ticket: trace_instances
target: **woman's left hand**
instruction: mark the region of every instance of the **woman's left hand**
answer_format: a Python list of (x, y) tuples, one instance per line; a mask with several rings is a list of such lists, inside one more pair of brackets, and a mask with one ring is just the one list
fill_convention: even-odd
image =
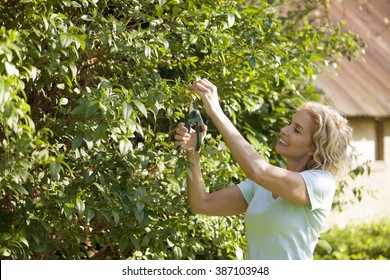
[(217, 87), (209, 81), (204, 78), (194, 83), (191, 87), (191, 91), (199, 95), (202, 99), (207, 114), (211, 117), (217, 114), (222, 112), (222, 109), (219, 103), (219, 99), (217, 91)]

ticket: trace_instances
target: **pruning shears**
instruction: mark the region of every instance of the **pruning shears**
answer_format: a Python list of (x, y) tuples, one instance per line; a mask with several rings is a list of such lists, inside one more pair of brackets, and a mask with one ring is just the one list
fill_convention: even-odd
[[(198, 109), (198, 99), (195, 99), (194, 103), (190, 107), (190, 113), (187, 117), (185, 121), (185, 126), (188, 130), (189, 132), (192, 127), (194, 129), (197, 135), (197, 141), (195, 150), (199, 152), (202, 142), (202, 128), (203, 120), (201, 116), (200, 112)], [(178, 147), (179, 151), (182, 147)]]

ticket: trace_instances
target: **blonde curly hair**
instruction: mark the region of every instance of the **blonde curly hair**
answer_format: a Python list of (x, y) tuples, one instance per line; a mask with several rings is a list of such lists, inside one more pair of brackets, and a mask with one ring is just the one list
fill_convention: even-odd
[(349, 125), (347, 119), (345, 118), (333, 108), (329, 106), (314, 102), (308, 102), (301, 106), (300, 110), (306, 110), (312, 117), (315, 124), (315, 128), (313, 136), (313, 140), (315, 147), (315, 151), (312, 159), (308, 162), (307, 167), (309, 169), (322, 169), (327, 170), (332, 173), (335, 177), (344, 177), (348, 172), (350, 167), (351, 159), (347, 148), (351, 147), (350, 142), (352, 134), (352, 129)]

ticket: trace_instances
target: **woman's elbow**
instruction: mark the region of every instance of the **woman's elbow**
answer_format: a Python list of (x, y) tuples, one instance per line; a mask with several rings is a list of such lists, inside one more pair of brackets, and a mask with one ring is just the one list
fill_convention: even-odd
[(189, 207), (189, 209), (191, 213), (196, 215), (205, 214), (205, 211), (203, 207), (199, 205), (195, 204), (191, 204), (190, 202)]
[(259, 161), (254, 161), (253, 164), (244, 170), (243, 170), (247, 177), (249, 179), (254, 182), (258, 183), (261, 185), (259, 182), (261, 182), (265, 176), (271, 172), (270, 168), (273, 168), (273, 166), (267, 162), (263, 160)]
[(199, 209), (197, 207), (191, 206), (190, 205), (189, 209), (191, 213), (191, 214), (198, 215), (196, 214), (201, 214)]
[(260, 177), (261, 179), (261, 174), (259, 173), (259, 169), (253, 168), (249, 168), (251, 169), (248, 169), (245, 173), (248, 179), (249, 179), (254, 182), (257, 182)]
[(210, 215), (210, 211), (208, 198), (206, 198), (200, 201), (193, 202), (191, 203), (190, 201), (189, 206), (190, 211), (192, 214), (205, 215)]

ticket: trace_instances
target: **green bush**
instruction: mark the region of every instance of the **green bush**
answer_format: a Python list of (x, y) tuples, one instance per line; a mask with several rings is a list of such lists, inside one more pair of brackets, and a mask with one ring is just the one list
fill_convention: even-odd
[(333, 228), (327, 232), (322, 234), (316, 249), (314, 259), (333, 260), (377, 260), (390, 259), (390, 219), (385, 219), (382, 221), (356, 225), (348, 225), (343, 228), (337, 227)]
[[(181, 259), (240, 258), (245, 244), (242, 218), (209, 218), (191, 215), (187, 209), (185, 190), (186, 161), (182, 154), (176, 152), (171, 139), (171, 130), (187, 115), (190, 101), (189, 84), (199, 77), (208, 77), (218, 86), (224, 110), (252, 144), (272, 162), (277, 163), (281, 159), (269, 149), (277, 139), (280, 129), (291, 115), (292, 108), (304, 100), (321, 98), (314, 91), (312, 80), (314, 75), (343, 55), (353, 59), (362, 47), (357, 36), (343, 32), (339, 24), (332, 25), (323, 18), (317, 18), (315, 26), (309, 12), (324, 7), (326, 1), (310, 1), (303, 5), (298, 1), (289, 1), (291, 11), (279, 17), (275, 10), (282, 1), (132, 0), (7, 0), (0, 3), (0, 254), (2, 258), (25, 259)], [(213, 190), (242, 180), (243, 175), (230, 156), (212, 124), (208, 123), (210, 129), (202, 155), (208, 186)]]

